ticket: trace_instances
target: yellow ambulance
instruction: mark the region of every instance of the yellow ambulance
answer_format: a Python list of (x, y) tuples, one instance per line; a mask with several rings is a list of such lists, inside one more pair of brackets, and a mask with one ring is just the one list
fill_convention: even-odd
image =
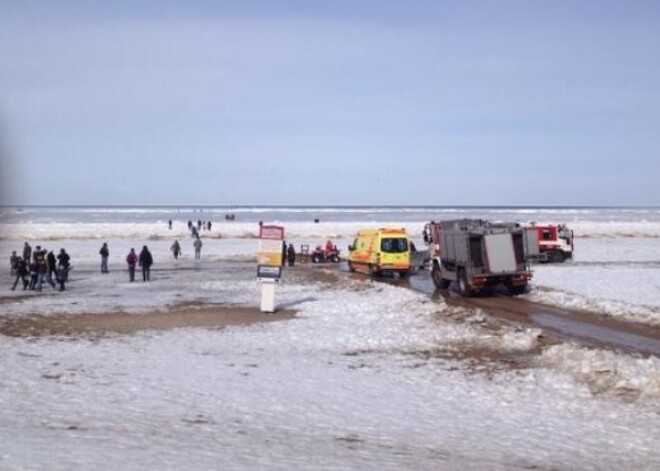
[(371, 275), (380, 275), (384, 273), (397, 273), (402, 277), (406, 277), (410, 270), (410, 246), (405, 229), (401, 228), (381, 228), (379, 229), (359, 231), (353, 243), (349, 245), (348, 266), (350, 271), (357, 271)]

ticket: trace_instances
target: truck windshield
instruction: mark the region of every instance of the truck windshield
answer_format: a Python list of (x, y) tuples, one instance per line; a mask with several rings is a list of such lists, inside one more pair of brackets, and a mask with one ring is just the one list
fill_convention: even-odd
[(383, 238), (381, 241), (381, 250), (386, 253), (403, 253), (408, 251), (408, 244), (407, 239), (403, 238)]

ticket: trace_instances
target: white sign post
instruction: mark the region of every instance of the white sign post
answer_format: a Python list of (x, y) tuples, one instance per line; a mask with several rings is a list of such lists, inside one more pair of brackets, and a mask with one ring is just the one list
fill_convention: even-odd
[(282, 246), (284, 235), (284, 228), (280, 226), (266, 226), (262, 225), (260, 228), (260, 237), (257, 272), (257, 279), (261, 281), (262, 285), (261, 294), (261, 311), (269, 313), (275, 312), (275, 285), (279, 280), (281, 276), (281, 268), (283, 263), (282, 256)]
[(262, 280), (261, 299), (261, 312), (270, 313), (275, 312), (275, 280)]

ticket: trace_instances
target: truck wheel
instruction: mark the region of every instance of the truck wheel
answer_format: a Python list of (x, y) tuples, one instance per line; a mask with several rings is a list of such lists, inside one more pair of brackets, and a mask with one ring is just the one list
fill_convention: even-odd
[(353, 265), (349, 260), (348, 263), (348, 268), (349, 272), (355, 272), (355, 269)]
[(437, 265), (438, 264), (434, 264), (432, 269), (431, 276), (434, 284), (436, 288), (441, 289), (445, 289), (449, 287), (450, 281), (442, 278), (441, 271)]
[(319, 255), (316, 254), (312, 256), (312, 262), (315, 263), (320, 263), (321, 260)]
[(338, 255), (333, 255), (331, 258), (331, 262), (335, 263), (339, 263), (340, 260)]
[(473, 293), (468, 283), (467, 276), (465, 270), (459, 270), (458, 282), (459, 292), (463, 297), (470, 297)]
[(408, 270), (401, 270), (403, 271), (399, 271), (399, 277), (402, 278), (406, 278), (408, 276), (409, 272)]
[(520, 286), (509, 286), (508, 288), (512, 296), (518, 296), (526, 293), (527, 291), (527, 285), (524, 285)]
[(563, 252), (562, 252), (558, 250), (554, 250), (548, 254), (547, 261), (550, 263), (562, 263), (564, 260)]

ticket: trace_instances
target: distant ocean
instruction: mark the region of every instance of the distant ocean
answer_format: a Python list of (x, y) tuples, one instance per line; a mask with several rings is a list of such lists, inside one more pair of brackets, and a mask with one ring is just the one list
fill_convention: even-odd
[(0, 224), (39, 223), (130, 223), (165, 222), (169, 220), (195, 220), (200, 219), (218, 222), (225, 220), (225, 215), (234, 214), (236, 222), (249, 222), (256, 223), (260, 221), (277, 222), (351, 222), (388, 221), (412, 222), (460, 218), (478, 218), (494, 220), (520, 221), (577, 222), (591, 221), (598, 222), (633, 222), (637, 221), (660, 222), (660, 207), (579, 207), (467, 206), (23, 206), (5, 206), (0, 209)]
[[(155, 239), (187, 234), (187, 221), (211, 221), (214, 231), (202, 234), (208, 237), (237, 238), (252, 238), (258, 236), (258, 222), (283, 225), (291, 236), (312, 238), (335, 237), (352, 238), (357, 230), (372, 227), (404, 227), (413, 235), (420, 234), (426, 221), (464, 218), (478, 218), (496, 221), (551, 223), (564, 223), (573, 228), (577, 237), (641, 237), (660, 238), (660, 207), (586, 207), (440, 206), (181, 206), (46, 206), (0, 207), (0, 239), (11, 240), (93, 239), (110, 237)], [(173, 220), (173, 229), (169, 231), (167, 223)], [(233, 220), (227, 220), (226, 215), (233, 215)]]

